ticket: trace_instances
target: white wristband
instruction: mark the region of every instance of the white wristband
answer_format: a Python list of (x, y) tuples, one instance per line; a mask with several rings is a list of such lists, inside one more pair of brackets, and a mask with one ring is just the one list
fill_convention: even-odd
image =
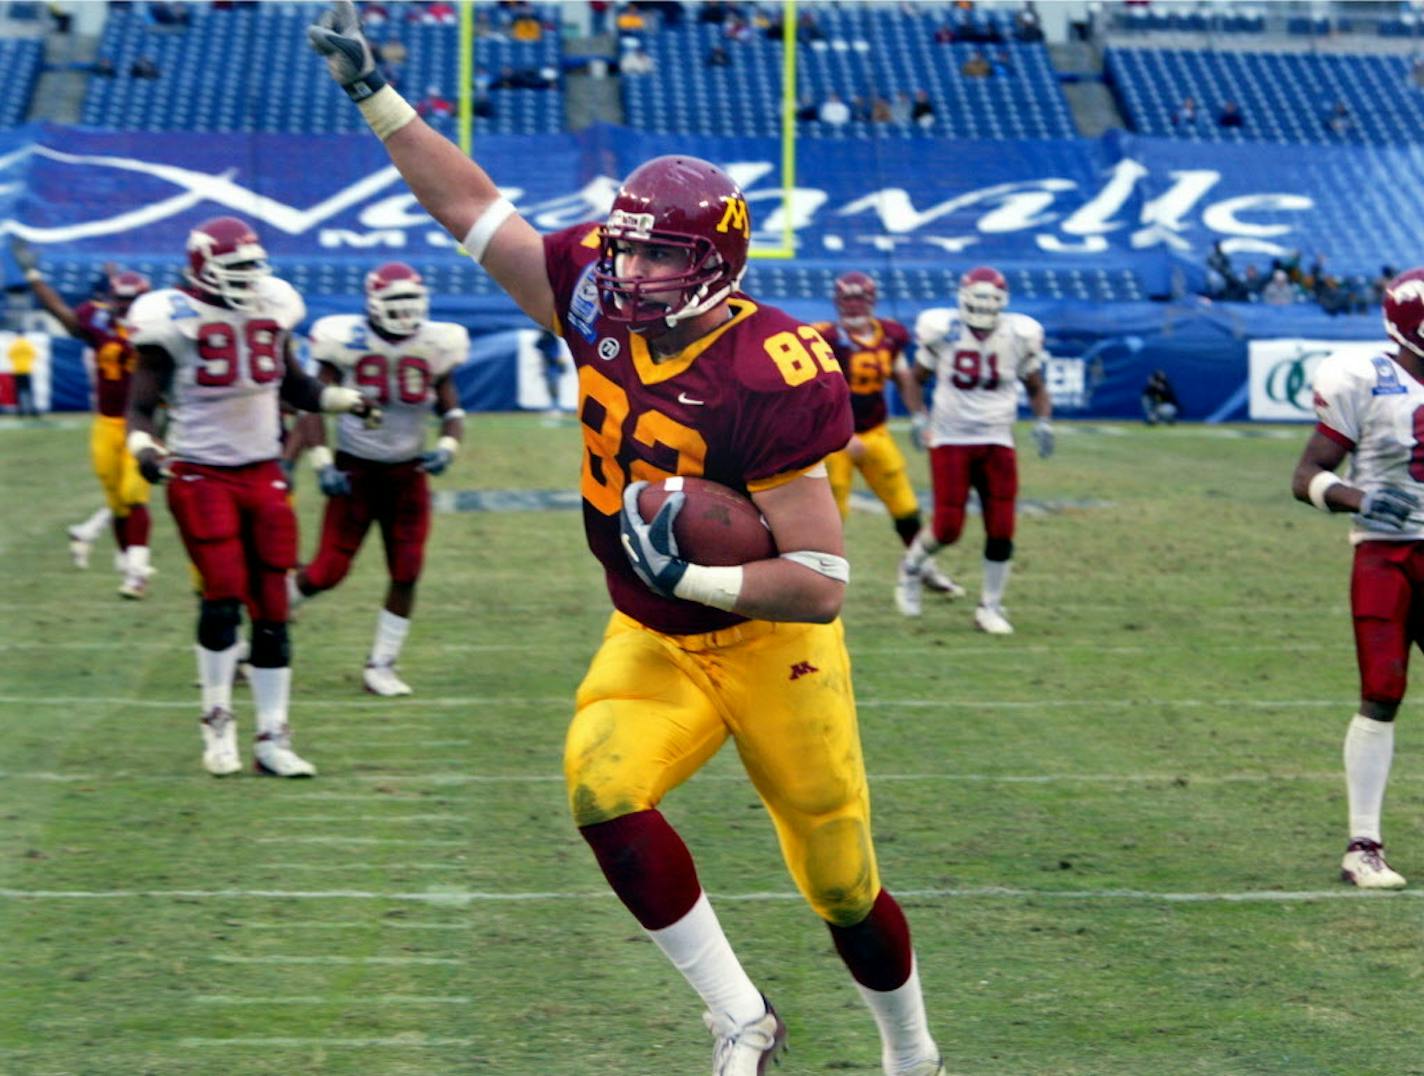
[(136, 458), (145, 451), (151, 450), (157, 453), (160, 457), (167, 455), (167, 450), (154, 439), (148, 432), (141, 430), (133, 430), (126, 437), (126, 447), (129, 455)]
[(452, 458), (458, 453), (460, 446), (460, 441), (453, 436), (445, 435), (439, 438), (436, 443), (436, 450), (448, 452)]
[(334, 465), (334, 457), (329, 447), (325, 445), (318, 445), (307, 450), (312, 470), (319, 473), (327, 467)]
[(465, 410), (460, 407), (455, 407), (443, 413), (439, 416), (441, 420), (447, 422), (462, 419), (466, 416)]
[(850, 573), (848, 560), (843, 557), (819, 551), (794, 551), (780, 554), (781, 559), (786, 559), (809, 569), (827, 578), (843, 583), (848, 583)]
[(1313, 505), (1325, 513), (1332, 511), (1326, 500), (1326, 492), (1335, 485), (1342, 484), (1342, 480), (1332, 472), (1322, 470), (1311, 479), (1308, 488), (1308, 496)]
[(368, 124), (376, 135), (384, 141), (415, 118), (417, 114), (414, 108), (390, 86), (386, 85), (370, 96), (358, 102), (358, 106)]
[(739, 598), (744, 575), (742, 566), (709, 566), (690, 564), (673, 590), (676, 597), (726, 611), (732, 611)]
[(320, 410), (325, 413), (342, 413), (349, 412), (362, 403), (364, 398), (358, 390), (342, 386), (328, 385), (322, 389), (319, 404)]
[(462, 248), (478, 263), (482, 263), (489, 244), (497, 231), (508, 218), (517, 212), (515, 206), (505, 198), (501, 197), (486, 207), (480, 216), (471, 227), (462, 241)]
[(44, 275), (42, 271), (36, 267), (30, 267), (23, 272), (26, 280), (31, 283), (36, 283), (44, 281)]

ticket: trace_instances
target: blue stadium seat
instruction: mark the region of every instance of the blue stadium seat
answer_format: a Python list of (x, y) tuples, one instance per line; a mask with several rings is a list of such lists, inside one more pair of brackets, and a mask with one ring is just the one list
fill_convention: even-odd
[(0, 128), (9, 128), (24, 122), (43, 63), (43, 43), (39, 38), (0, 39), (0, 70), (4, 71), (9, 89), (0, 98)]

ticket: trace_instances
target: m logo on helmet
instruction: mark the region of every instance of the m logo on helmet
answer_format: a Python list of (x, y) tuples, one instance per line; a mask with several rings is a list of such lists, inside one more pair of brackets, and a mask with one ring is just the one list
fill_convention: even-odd
[(723, 216), (715, 228), (719, 233), (738, 232), (744, 237), (750, 237), (750, 221), (748, 207), (744, 199), (737, 197), (729, 197), (723, 196), (727, 204)]

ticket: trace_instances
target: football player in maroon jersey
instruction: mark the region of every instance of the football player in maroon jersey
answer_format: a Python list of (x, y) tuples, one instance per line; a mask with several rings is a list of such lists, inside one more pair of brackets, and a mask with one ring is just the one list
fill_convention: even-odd
[[(704, 1001), (714, 1042), (713, 1072), (725, 1076), (759, 1075), (784, 1046), (785, 1026), (736, 959), (700, 884), (690, 853), (657, 806), (731, 738), (776, 827), (786, 863), (802, 894), (825, 923), (880, 1028), (885, 1072), (929, 1076), (943, 1070), (927, 1025), (906, 918), (880, 883), (869, 826), (868, 794), (839, 612), (848, 578), (840, 521), (823, 462), (852, 436), (849, 392), (833, 352), (816, 330), (739, 292), (752, 228), (744, 195), (726, 174), (704, 160), (673, 156), (648, 161), (625, 179), (607, 218), (542, 237), (503, 197), (486, 172), (424, 122), (379, 75), (353, 5), (341, 0), (308, 30), (313, 45), (365, 117), (422, 204), (540, 326), (556, 328), (568, 343), (577, 369), (584, 442), (582, 489), (586, 537), (604, 572), (615, 611), (581, 686), (566, 744), (565, 772), (572, 813), (613, 890)], [(750, 495), (767, 521), (781, 555), (738, 567), (689, 564), (666, 539), (682, 496), (673, 493), (650, 525), (636, 508), (644, 483), (672, 475), (702, 476)]]

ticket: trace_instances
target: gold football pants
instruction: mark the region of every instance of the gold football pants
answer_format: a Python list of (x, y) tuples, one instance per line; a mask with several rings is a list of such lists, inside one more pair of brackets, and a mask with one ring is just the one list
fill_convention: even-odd
[(93, 468), (104, 490), (108, 506), (115, 515), (121, 518), (128, 516), (131, 506), (149, 503), (150, 485), (141, 475), (136, 461), (126, 448), (126, 424), (122, 417), (96, 415), (91, 430), (91, 456)]
[(843, 519), (848, 516), (850, 495), (855, 470), (859, 469), (872, 490), (885, 506), (894, 520), (915, 514), (918, 510), (918, 503), (908, 476), (905, 459), (885, 423), (856, 435), (863, 445), (863, 454), (859, 462), (853, 461), (849, 450), (841, 450), (827, 457), (826, 464), (832, 491)]

